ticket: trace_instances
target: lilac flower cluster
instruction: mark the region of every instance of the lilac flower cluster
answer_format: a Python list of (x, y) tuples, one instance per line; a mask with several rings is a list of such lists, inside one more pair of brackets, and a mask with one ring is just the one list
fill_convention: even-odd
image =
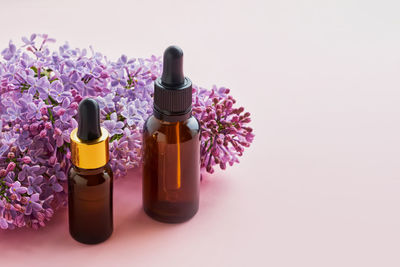
[(201, 140), (201, 167), (206, 169), (207, 172), (214, 173), (213, 165), (219, 165), (221, 169), (225, 169), (227, 164), (232, 166), (235, 162), (239, 163), (238, 156), (242, 156), (245, 147), (249, 147), (254, 137), (252, 128), (248, 126), (251, 120), (249, 112), (244, 112), (244, 107), (234, 108), (236, 101), (229, 93), (230, 89), (222, 87), (220, 88), (214, 87), (210, 90), (194, 86), (193, 112), (199, 121), (202, 127)]
[[(152, 112), (153, 81), (160, 75), (162, 64), (159, 57), (131, 59), (124, 55), (115, 61), (111, 61), (91, 48), (87, 49), (71, 48), (67, 42), (56, 50), (50, 50), (49, 45), (56, 41), (45, 34), (34, 34), (29, 37), (22, 37), (23, 46), (18, 47), (12, 42), (1, 52), (0, 71), (0, 229), (7, 229), (27, 226), (35, 229), (44, 226), (58, 208), (65, 206), (67, 198), (67, 173), (70, 166), (70, 133), (77, 125), (76, 119), (78, 104), (84, 98), (90, 96), (96, 99), (100, 105), (102, 126), (110, 132), (110, 164), (116, 178), (124, 176), (128, 169), (139, 165), (141, 158), (141, 130), (146, 119)], [(252, 129), (246, 126), (250, 121), (249, 114), (243, 112), (243, 108), (233, 108), (235, 101), (224, 88), (208, 90), (200, 88), (195, 88), (194, 106), (193, 110), (202, 125), (202, 166), (209, 172), (213, 172), (213, 165), (219, 164), (223, 170), (227, 163), (233, 164), (243, 152), (243, 147), (249, 146), (253, 138)]]

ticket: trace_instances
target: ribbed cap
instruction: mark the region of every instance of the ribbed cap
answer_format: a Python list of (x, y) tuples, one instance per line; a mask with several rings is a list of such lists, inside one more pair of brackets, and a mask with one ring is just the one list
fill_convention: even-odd
[(158, 118), (162, 120), (174, 122), (186, 119), (191, 116), (192, 94), (192, 83), (189, 78), (183, 76), (183, 52), (178, 46), (170, 46), (164, 51), (163, 72), (162, 76), (155, 81), (154, 100), (154, 115)]

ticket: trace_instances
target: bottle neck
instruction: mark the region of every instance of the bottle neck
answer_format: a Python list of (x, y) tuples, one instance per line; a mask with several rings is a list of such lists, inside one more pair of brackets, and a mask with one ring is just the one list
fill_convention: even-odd
[(175, 114), (177, 113), (171, 114), (167, 114), (164, 112), (159, 111), (156, 106), (154, 106), (153, 111), (153, 115), (158, 119), (162, 121), (171, 122), (175, 122), (184, 121), (188, 119), (192, 116), (192, 108), (191, 105), (188, 109), (188, 110), (181, 114)]
[(96, 175), (104, 172), (104, 171), (108, 166), (108, 162), (107, 164), (101, 167), (94, 169), (86, 169), (80, 168), (72, 164), (72, 167), (76, 172), (77, 173), (81, 175)]

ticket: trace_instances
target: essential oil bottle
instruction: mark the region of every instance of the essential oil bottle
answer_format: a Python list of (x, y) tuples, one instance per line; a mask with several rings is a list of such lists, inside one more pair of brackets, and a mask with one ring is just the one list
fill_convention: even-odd
[(109, 238), (113, 231), (113, 173), (108, 163), (109, 159), (109, 135), (106, 129), (100, 127), (99, 108), (98, 104), (94, 99), (86, 98), (79, 103), (78, 116), (78, 128), (71, 131), (71, 156), (72, 166), (69, 171), (68, 180), (69, 229), (72, 237), (79, 242), (87, 244), (94, 244), (102, 242)]
[(188, 220), (195, 215), (199, 207), (200, 157), (200, 149), (199, 140), (200, 126), (197, 120), (192, 115), (192, 83), (183, 73), (183, 52), (179, 47), (171, 46), (164, 51), (163, 74), (155, 82), (153, 115), (148, 118), (144, 127), (143, 136), (143, 207), (145, 212), (151, 217), (162, 222), (177, 223)]

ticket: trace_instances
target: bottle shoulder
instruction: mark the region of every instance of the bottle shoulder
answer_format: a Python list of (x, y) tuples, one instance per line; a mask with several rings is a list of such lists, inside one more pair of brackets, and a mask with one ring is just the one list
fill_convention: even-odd
[(153, 116), (149, 117), (144, 126), (143, 133), (143, 138), (148, 141), (152, 140), (158, 142), (176, 143), (176, 139), (180, 142), (184, 142), (188, 141), (192, 139), (198, 139), (200, 131), (200, 125), (196, 118), (192, 116), (185, 121), (175, 122), (168, 122), (162, 121), (158, 119)]
[(106, 165), (100, 168), (94, 169), (82, 169), (77, 167), (73, 165), (70, 168), (68, 174), (68, 178), (78, 184), (85, 184), (89, 185), (100, 184), (106, 181), (112, 181), (113, 177), (113, 173), (110, 165), (107, 163)]
[(157, 132), (158, 131), (163, 132), (168, 129), (176, 128), (178, 126), (181, 132), (182, 131), (191, 131), (195, 133), (199, 133), (200, 131), (200, 125), (197, 119), (193, 116), (184, 121), (176, 122), (170, 122), (162, 121), (158, 119), (154, 116), (152, 114), (146, 121), (144, 127), (144, 132), (151, 133)]

